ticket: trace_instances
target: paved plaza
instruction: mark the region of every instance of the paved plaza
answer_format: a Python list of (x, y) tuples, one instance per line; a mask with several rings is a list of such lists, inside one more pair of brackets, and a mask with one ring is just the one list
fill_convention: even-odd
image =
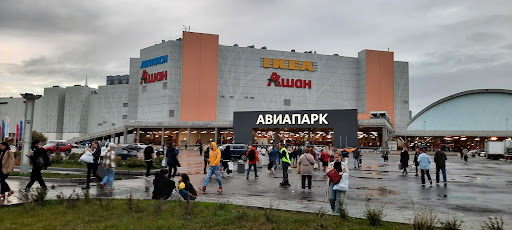
[[(411, 223), (414, 215), (413, 202), (417, 212), (430, 207), (442, 220), (451, 215), (463, 220), (463, 229), (474, 229), (490, 216), (503, 216), (506, 226), (512, 226), (511, 212), (512, 208), (512, 163), (471, 157), (466, 165), (459, 157), (449, 156), (447, 161), (448, 185), (435, 185), (435, 164), (431, 165), (431, 175), (434, 182), (433, 187), (420, 185), (420, 177), (414, 176), (414, 168), (409, 168), (409, 175), (402, 175), (397, 167), (399, 155), (390, 155), (389, 162), (384, 163), (378, 154), (365, 154), (362, 169), (353, 169), (352, 157), (349, 159), (350, 177), (350, 189), (346, 197), (349, 215), (355, 217), (362, 217), (367, 198), (373, 208), (384, 205), (385, 220)], [(290, 182), (292, 186), (288, 188), (278, 188), (282, 178), (282, 169), (276, 170), (276, 174), (267, 174), (266, 167), (258, 168), (259, 178), (255, 179), (253, 170), (248, 181), (243, 174), (234, 172), (231, 176), (224, 175), (222, 179), (224, 192), (220, 195), (216, 191), (218, 185), (214, 175), (205, 193), (199, 191), (199, 201), (222, 202), (267, 208), (271, 205), (280, 209), (313, 212), (323, 209), (329, 211), (329, 204), (326, 199), (326, 178), (318, 170), (313, 177), (313, 188), (311, 193), (300, 191), (300, 175), (296, 174), (295, 169), (290, 169)], [(126, 198), (130, 193), (141, 199), (151, 199), (152, 180), (147, 181), (137, 172), (125, 172), (123, 176), (128, 179), (114, 181), (115, 191), (99, 190), (95, 185), (90, 191), (93, 197), (103, 197)], [(202, 160), (198, 151), (181, 151), (180, 158), (182, 166), (179, 170), (190, 174), (193, 185), (197, 188), (202, 186), (204, 180)], [(70, 194), (74, 191), (81, 193), (82, 179), (45, 179), (50, 186), (55, 186), (49, 191), (48, 198), (54, 199), (58, 193)], [(26, 185), (28, 178), (16, 177), (8, 177), (8, 183), (17, 193), (0, 204), (6, 205), (19, 203), (19, 189)], [(54, 172), (85, 174), (84, 170), (62, 170), (52, 168)], [(268, 158), (264, 158), (262, 165), (266, 164)], [(174, 193), (172, 199), (178, 198)]]

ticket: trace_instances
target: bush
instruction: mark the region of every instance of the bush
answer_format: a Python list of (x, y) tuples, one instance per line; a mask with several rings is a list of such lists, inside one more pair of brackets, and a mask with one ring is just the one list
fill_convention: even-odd
[(154, 161), (153, 166), (155, 168), (161, 168), (162, 159), (163, 161), (164, 157), (162, 156), (160, 156), (156, 158), (152, 161)]
[(128, 168), (132, 168), (141, 167), (145, 166), (145, 164), (143, 160), (139, 159), (136, 157), (130, 157), (132, 158), (128, 158), (125, 162), (125, 164)]
[(383, 211), (384, 205), (379, 208), (371, 208), (369, 204), (369, 199), (367, 199), (367, 201), (365, 205), (366, 209), (364, 212), (365, 219), (366, 217), (371, 225), (374, 226), (378, 226), (382, 225), (383, 219), (385, 215)]
[(46, 143), (47, 141), (47, 137), (43, 134), (37, 131), (33, 130), (32, 133), (32, 141), (38, 140), (39, 141), (43, 143)]
[(82, 155), (83, 154), (78, 153), (70, 153), (69, 155), (68, 153), (68, 157), (67, 160), (72, 161), (77, 161), (77, 163)]
[(494, 217), (494, 219), (490, 217), (488, 217), (488, 221), (484, 221), (481, 227), (482, 230), (503, 230), (504, 228), (504, 222), (502, 217), (498, 218), (499, 217)]
[(64, 160), (63, 158), (64, 157), (60, 155), (56, 155), (52, 157), (51, 156), (50, 160), (52, 164), (52, 165), (57, 164), (62, 164)]
[(15, 158), (20, 159), (21, 159), (20, 156), (21, 156), (21, 152), (19, 151), (18, 151), (14, 152), (14, 154)]
[(433, 213), (431, 209), (425, 208), (424, 212), (416, 213), (413, 222), (413, 228), (416, 230), (433, 230), (435, 229), (435, 225), (437, 218), (437, 216)]
[(451, 217), (453, 218), (449, 218), (443, 221), (444, 220), (439, 220), (440, 226), (441, 224), (441, 229), (448, 230), (460, 230), (463, 221), (456, 218), (457, 217)]

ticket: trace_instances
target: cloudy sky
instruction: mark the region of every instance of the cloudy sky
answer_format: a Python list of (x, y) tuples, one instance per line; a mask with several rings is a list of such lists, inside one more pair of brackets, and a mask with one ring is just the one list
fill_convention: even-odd
[(190, 26), (192, 32), (220, 34), (220, 44), (229, 45), (233, 44), (263, 46), (276, 50), (315, 50), (319, 53), (356, 57), (359, 51), (365, 49), (388, 50), (395, 52), (395, 60), (410, 62), (410, 108), (414, 114), (438, 99), (462, 91), (480, 88), (499, 88), (512, 89), (512, 1), (293, 1), (218, 1), (67, 1), (50, 1), (0, 0), (0, 94), (18, 96), (20, 92), (43, 93), (44, 86), (84, 84), (86, 74), (92, 87), (106, 83), (105, 75), (128, 74), (129, 57), (137, 57), (141, 48), (154, 45), (157, 41), (180, 38), (184, 25)]

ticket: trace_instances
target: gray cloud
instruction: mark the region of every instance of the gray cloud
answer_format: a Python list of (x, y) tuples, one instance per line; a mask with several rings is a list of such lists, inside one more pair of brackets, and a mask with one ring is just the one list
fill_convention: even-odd
[(0, 92), (14, 95), (19, 91), (42, 93), (43, 88), (56, 84), (61, 85), (83, 84), (85, 75), (89, 76), (90, 85), (104, 84), (106, 75), (128, 73), (129, 57), (138, 57), (140, 49), (163, 39), (175, 39), (181, 37), (182, 25), (189, 25), (194, 32), (220, 34), (220, 44), (231, 45), (236, 43), (242, 46), (254, 45), (276, 50), (286, 50), (295, 49), (299, 51), (313, 50), (325, 54), (337, 53), (346, 56), (357, 56), (357, 52), (364, 49), (390, 50), (395, 52), (395, 60), (406, 61), (410, 64), (410, 103), (413, 115), (436, 100), (454, 93), (475, 88), (510, 88), (512, 81), (507, 78), (512, 69), (512, 29), (512, 1), (317, 1), (313, 3), (308, 1), (195, 1), (191, 2), (151, 1), (130, 2), (120, 1), (17, 1), (9, 0), (0, 2), (0, 52), (11, 44), (25, 44), (40, 47), (43, 51), (30, 52), (24, 49), (23, 45), (13, 48), (23, 58), (11, 59), (0, 58), (0, 79), (12, 79), (6, 84), (0, 85)]

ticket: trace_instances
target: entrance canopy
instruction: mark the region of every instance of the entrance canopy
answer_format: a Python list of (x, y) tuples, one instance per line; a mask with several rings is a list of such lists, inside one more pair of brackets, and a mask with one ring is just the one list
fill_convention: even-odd
[[(285, 111), (265, 111), (243, 112), (234, 112), (233, 123), (234, 139), (234, 143), (251, 144), (255, 143), (253, 132), (254, 130), (269, 129), (274, 129), (277, 134), (282, 130), (295, 128), (300, 129), (332, 129), (332, 133), (329, 133), (331, 137), (333, 146), (338, 147), (355, 147), (358, 143), (357, 133), (358, 129), (357, 112), (356, 108), (346, 110), (307, 110)], [(281, 143), (285, 140), (278, 135), (274, 135), (276, 139), (274, 143)]]

